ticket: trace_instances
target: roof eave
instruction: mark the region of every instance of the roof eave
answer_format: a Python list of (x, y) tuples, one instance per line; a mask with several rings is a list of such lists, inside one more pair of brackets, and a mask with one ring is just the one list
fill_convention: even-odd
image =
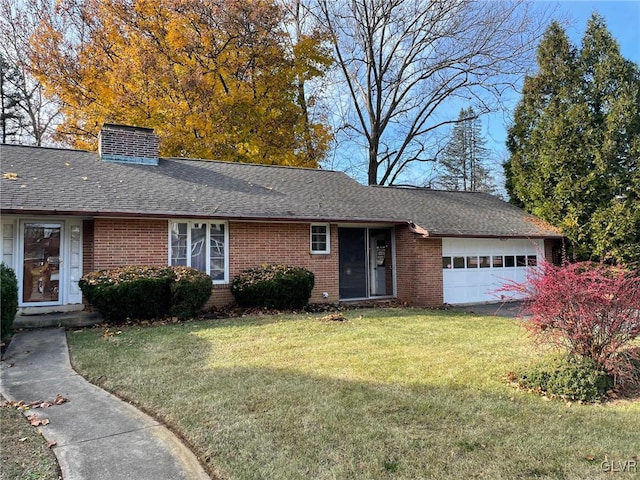
[(510, 238), (525, 239), (538, 238), (542, 239), (553, 238), (561, 239), (565, 237), (556, 233), (519, 233), (497, 234), (479, 234), (475, 233), (445, 232), (439, 232), (435, 233), (424, 228), (409, 220), (407, 223), (411, 232), (419, 235), (425, 238), (476, 238), (499, 239)]
[(404, 224), (405, 222), (387, 218), (316, 217), (302, 216), (230, 215), (218, 215), (196, 214), (188, 212), (173, 212), (169, 213), (161, 212), (127, 211), (108, 211), (40, 209), (12, 208), (1, 208), (0, 213), (4, 215), (23, 215), (42, 216), (46, 215), (92, 217), (129, 218), (160, 218), (164, 219), (171, 218), (210, 219), (242, 221), (285, 222), (338, 223), (381, 223), (397, 225)]

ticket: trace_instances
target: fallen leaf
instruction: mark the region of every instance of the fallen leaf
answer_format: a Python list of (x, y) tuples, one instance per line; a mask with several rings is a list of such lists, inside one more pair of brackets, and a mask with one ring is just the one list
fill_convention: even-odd
[(51, 422), (47, 419), (41, 419), (36, 415), (35, 414), (27, 417), (27, 418), (31, 425), (35, 427), (48, 425)]
[(7, 172), (2, 175), (3, 180), (4, 179), (11, 180), (17, 180), (18, 176), (18, 174), (14, 172)]
[(589, 461), (593, 461), (595, 460), (595, 456), (591, 454), (586, 456), (585, 455), (585, 459)]
[(68, 399), (58, 394), (54, 400), (53, 403), (56, 405), (60, 405), (64, 403), (68, 402)]
[(51, 441), (47, 443), (47, 448), (51, 449), (52, 448), (57, 445), (57, 442), (53, 441)]

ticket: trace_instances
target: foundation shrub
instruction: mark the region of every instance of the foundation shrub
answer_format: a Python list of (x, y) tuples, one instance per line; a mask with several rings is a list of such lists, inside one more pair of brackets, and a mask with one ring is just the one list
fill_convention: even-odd
[(276, 264), (274, 265), (264, 265), (244, 271), (234, 278), (231, 284), (231, 291), (237, 304), (243, 307), (260, 307), (284, 309), (298, 309), (303, 307), (308, 303), (314, 284), (314, 274), (305, 268)]
[(18, 306), (18, 287), (17, 280), (14, 270), (2, 263), (0, 265), (0, 313), (1, 317), (0, 330), (0, 335), (2, 339), (8, 337), (12, 332), (13, 324), (16, 314)]
[(197, 314), (211, 294), (211, 280), (209, 276), (194, 269), (183, 267), (126, 266), (108, 270), (103, 270), (87, 274), (80, 280), (79, 285), (86, 299), (103, 317), (106, 322), (120, 323), (127, 319), (142, 319), (161, 318), (169, 314), (175, 315), (183, 319)]
[(187, 267), (171, 267), (176, 277), (171, 284), (171, 299), (170, 314), (181, 319), (191, 318), (198, 315), (202, 310), (205, 304), (212, 294), (212, 281), (210, 276), (196, 269)]

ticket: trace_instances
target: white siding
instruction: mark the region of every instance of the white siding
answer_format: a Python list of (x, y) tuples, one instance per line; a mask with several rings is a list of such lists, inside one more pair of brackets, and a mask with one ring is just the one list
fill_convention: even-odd
[(67, 239), (66, 243), (68, 246), (67, 260), (68, 276), (69, 280), (67, 284), (68, 288), (67, 293), (66, 303), (71, 304), (78, 304), (82, 302), (82, 294), (78, 285), (78, 282), (82, 275), (82, 223), (78, 220), (69, 220), (67, 224)]
[(15, 222), (3, 220), (0, 226), (2, 246), (0, 261), (15, 270), (15, 263), (14, 265), (15, 257)]

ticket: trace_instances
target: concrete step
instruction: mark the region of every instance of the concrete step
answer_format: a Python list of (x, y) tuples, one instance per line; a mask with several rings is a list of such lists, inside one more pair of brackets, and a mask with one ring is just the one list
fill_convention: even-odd
[(14, 330), (23, 329), (48, 328), (54, 327), (75, 328), (89, 327), (100, 323), (103, 321), (101, 316), (96, 312), (75, 311), (77, 312), (52, 313), (40, 314), (17, 314), (15, 318), (13, 326)]

